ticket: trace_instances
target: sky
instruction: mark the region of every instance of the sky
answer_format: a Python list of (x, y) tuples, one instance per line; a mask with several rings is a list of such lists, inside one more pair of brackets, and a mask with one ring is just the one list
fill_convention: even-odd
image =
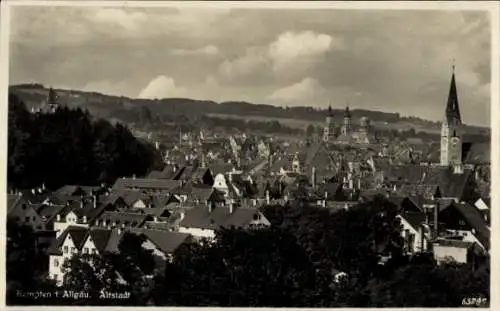
[(435, 120), (443, 119), (454, 59), (461, 112), (464, 123), (490, 126), (491, 47), (490, 21), (488, 13), (477, 11), (354, 10), (254, 9), (202, 8), (52, 7), (12, 6), (10, 27), (9, 84), (37, 82), (50, 86), (138, 98), (186, 97), (220, 102), (232, 100), (283, 106), (304, 106), (342, 108), (347, 104), (353, 109), (367, 109), (393, 112)]

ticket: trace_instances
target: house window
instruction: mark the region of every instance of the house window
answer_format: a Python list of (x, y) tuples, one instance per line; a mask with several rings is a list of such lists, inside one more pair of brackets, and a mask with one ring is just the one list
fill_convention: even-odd
[(64, 246), (64, 253), (68, 253), (68, 246)]
[(59, 261), (60, 260), (56, 259), (54, 261), (54, 267), (58, 267), (59, 265)]
[(88, 248), (84, 248), (83, 251), (84, 254), (88, 254), (89, 253), (89, 249)]
[(58, 279), (58, 274), (53, 274), (53, 279), (56, 280)]
[(75, 247), (71, 247), (71, 253), (76, 253), (76, 248)]
[(31, 217), (25, 217), (25, 222), (29, 222), (30, 218)]
[(93, 249), (92, 250), (92, 254), (97, 254), (97, 250), (95, 248)]
[(33, 216), (32, 219), (32, 221), (35, 221), (36, 220), (36, 216)]

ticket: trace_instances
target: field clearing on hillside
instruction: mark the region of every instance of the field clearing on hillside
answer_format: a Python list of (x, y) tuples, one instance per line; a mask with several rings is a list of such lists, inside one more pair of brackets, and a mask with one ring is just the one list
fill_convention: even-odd
[[(227, 114), (211, 113), (206, 115), (213, 117), (227, 119), (246, 120), (250, 120), (254, 121), (263, 122), (277, 121), (284, 126), (296, 129), (300, 129), (305, 130), (309, 124), (316, 126), (323, 126), (325, 122), (302, 120), (298, 119), (286, 118), (279, 118), (260, 116), (244, 116)], [(418, 132), (425, 132), (433, 134), (436, 134), (440, 132), (440, 128), (426, 128), (420, 125), (416, 125), (410, 122), (405, 121), (401, 121), (397, 123), (387, 123), (379, 121), (372, 121), (373, 126), (378, 129), (386, 129), (407, 130), (414, 128)]]

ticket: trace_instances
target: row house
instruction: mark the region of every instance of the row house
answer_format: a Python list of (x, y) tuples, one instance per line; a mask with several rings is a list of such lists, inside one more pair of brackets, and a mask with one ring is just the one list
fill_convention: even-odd
[(118, 252), (118, 245), (122, 232), (118, 231), (100, 228), (90, 228), (78, 226), (69, 226), (62, 232), (51, 246), (48, 252), (49, 256), (49, 278), (55, 281), (58, 286), (64, 285), (64, 276), (66, 272), (63, 266), (65, 261), (69, 259), (74, 255), (79, 254), (92, 254), (101, 255), (107, 252)]
[(260, 211), (256, 209), (236, 206), (236, 204), (232, 203), (227, 206), (221, 206), (214, 208), (209, 207), (195, 208), (188, 209), (182, 213), (178, 223), (179, 232), (190, 234), (197, 238), (201, 238), (214, 239), (217, 230), (221, 228), (251, 229), (265, 227), (269, 227), (270, 223), (264, 215)]
[[(163, 272), (167, 261), (173, 260), (173, 254), (178, 247), (183, 244), (191, 241), (190, 235), (181, 233), (148, 229), (143, 228), (139, 229), (135, 228), (123, 229), (120, 228), (114, 229), (94, 227), (90, 228), (70, 226), (63, 232), (51, 246), (49, 250), (49, 278), (56, 281), (57, 286), (62, 286), (64, 283), (64, 277), (67, 272), (64, 266), (65, 261), (69, 259), (73, 256), (84, 255), (102, 255), (106, 253), (119, 253), (119, 246), (121, 242), (126, 234), (134, 234), (143, 236), (145, 238), (142, 246), (145, 250), (150, 250), (155, 259), (156, 267), (158, 272)], [(118, 274), (117, 279), (122, 278)]]

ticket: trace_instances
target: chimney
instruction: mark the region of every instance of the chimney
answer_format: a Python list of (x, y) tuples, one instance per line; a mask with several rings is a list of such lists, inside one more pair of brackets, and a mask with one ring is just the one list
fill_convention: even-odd
[(153, 218), (155, 223), (159, 221), (158, 220), (157, 216), (154, 216)]
[(213, 210), (213, 203), (214, 202), (210, 201), (208, 206), (208, 210), (210, 214)]
[(354, 188), (352, 176), (349, 180), (349, 189), (353, 189)]
[(33, 195), (36, 194), (36, 191), (33, 187), (32, 192)]
[(43, 190), (41, 191), (45, 191), (46, 190), (45, 183), (42, 183), (41, 189)]
[(325, 191), (324, 198), (325, 202), (328, 198), (328, 193), (329, 192)]
[(439, 204), (437, 201), (434, 206), (434, 238), (437, 238), (438, 236), (438, 220)]
[(396, 192), (397, 190), (397, 186), (395, 183), (393, 186), (393, 191)]
[(95, 195), (92, 196), (93, 200), (93, 208), (96, 208), (97, 206), (97, 196)]
[(87, 216), (83, 216), (83, 223), (87, 223)]
[(119, 236), (122, 232), (122, 229), (120, 228), (119, 229), (118, 227), (117, 232)]
[(312, 187), (315, 188), (316, 186), (316, 168), (314, 165), (312, 168), (312, 174), (311, 178), (312, 182)]
[(136, 175), (134, 174), (132, 177), (133, 181), (134, 180), (136, 179)]
[(234, 199), (232, 199), (230, 200), (229, 209), (229, 213), (232, 214), (234, 213)]
[(58, 222), (62, 219), (61, 218), (60, 214), (57, 214), (57, 220)]
[(84, 201), (83, 197), (80, 201), (80, 208), (83, 208), (84, 206)]
[(228, 179), (229, 183), (232, 183), (232, 172), (228, 173)]
[(361, 188), (361, 178), (358, 178), (358, 186), (357, 186), (360, 191)]
[(269, 190), (266, 190), (266, 200), (267, 204), (270, 204), (270, 197)]

